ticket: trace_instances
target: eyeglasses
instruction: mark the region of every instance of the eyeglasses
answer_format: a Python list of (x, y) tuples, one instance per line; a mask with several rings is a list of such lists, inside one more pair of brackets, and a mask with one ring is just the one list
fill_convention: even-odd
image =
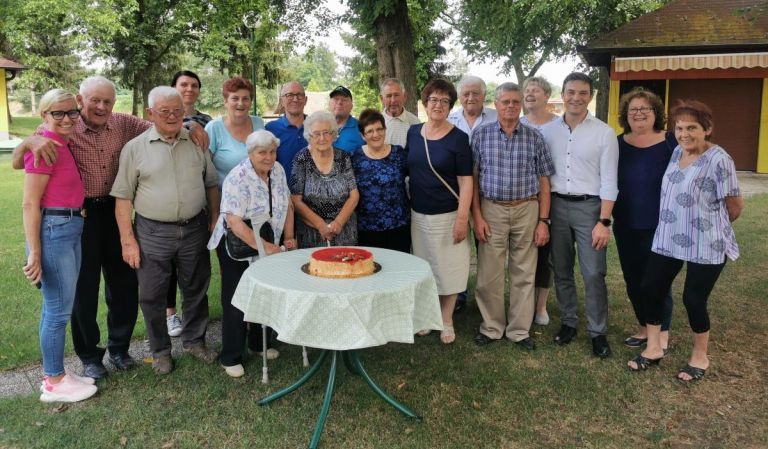
[(449, 98), (428, 97), (427, 102), (430, 104), (435, 105), (440, 104), (446, 106), (448, 106), (451, 102)]
[(317, 131), (310, 133), (310, 136), (314, 138), (327, 137), (331, 137), (335, 135), (335, 131), (330, 131), (324, 130), (326, 131)]
[(638, 108), (629, 108), (628, 113), (633, 115), (638, 114), (646, 114), (654, 110), (650, 107), (642, 107)]
[(162, 118), (167, 118), (173, 115), (178, 118), (179, 117), (183, 117), (183, 110), (179, 108), (173, 109), (163, 109), (159, 110), (152, 108), (151, 109), (155, 112)]
[(381, 127), (377, 128), (366, 129), (363, 135), (370, 136), (371, 136), (375, 134), (382, 134), (386, 132), (385, 128)]
[(77, 119), (80, 115), (80, 109), (71, 109), (73, 110), (63, 111), (58, 110), (54, 111), (46, 111), (46, 113), (50, 115), (53, 119), (58, 121), (63, 119), (65, 115), (71, 119)]
[(307, 96), (303, 93), (287, 93), (282, 95), (282, 98), (285, 98), (289, 100), (303, 100)]

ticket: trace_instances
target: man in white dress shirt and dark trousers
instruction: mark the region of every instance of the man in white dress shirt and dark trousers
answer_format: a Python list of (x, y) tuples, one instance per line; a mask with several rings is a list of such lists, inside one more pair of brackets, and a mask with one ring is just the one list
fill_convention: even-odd
[(578, 300), (574, 275), (575, 257), (577, 251), (585, 289), (585, 308), (588, 332), (592, 340), (593, 355), (601, 358), (610, 357), (611, 350), (606, 337), (608, 306), (605, 278), (607, 269), (606, 248), (610, 238), (611, 213), (618, 193), (617, 183), (618, 145), (615, 132), (606, 124), (593, 116), (587, 109), (594, 92), (592, 79), (583, 73), (573, 72), (564, 79), (562, 94), (565, 110), (563, 116), (543, 128), (542, 133), (550, 149), (555, 166), (555, 174), (551, 176), (551, 255), (556, 293), (561, 313), (561, 327), (554, 341), (560, 345), (567, 345), (576, 336), (578, 324), (577, 308)]

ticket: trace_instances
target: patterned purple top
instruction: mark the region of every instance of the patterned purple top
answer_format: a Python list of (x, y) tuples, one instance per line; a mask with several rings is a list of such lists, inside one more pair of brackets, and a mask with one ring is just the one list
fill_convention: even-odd
[(662, 255), (700, 264), (722, 264), (726, 256), (733, 260), (739, 258), (739, 250), (725, 204), (725, 197), (741, 196), (734, 164), (732, 159), (724, 149), (716, 145), (708, 150), (697, 160), (683, 170), (678, 166), (683, 152), (679, 145), (675, 149), (663, 178), (662, 187), (659, 220), (652, 246), (652, 251)]

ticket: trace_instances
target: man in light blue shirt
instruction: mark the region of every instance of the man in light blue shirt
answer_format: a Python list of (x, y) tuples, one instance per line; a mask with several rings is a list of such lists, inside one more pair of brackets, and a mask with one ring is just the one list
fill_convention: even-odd
[(339, 129), (338, 137), (334, 142), (333, 146), (342, 150), (348, 153), (352, 153), (361, 148), (365, 143), (358, 128), (358, 121), (350, 115), (353, 107), (352, 94), (350, 90), (343, 86), (338, 86), (330, 92), (330, 102), (329, 106), (331, 113), (335, 116)]
[(462, 106), (449, 114), (447, 120), (468, 135), (471, 142), (473, 131), (484, 124), (496, 122), (497, 118), (497, 113), (495, 109), (484, 107), (486, 91), (486, 84), (481, 78), (470, 75), (465, 75), (459, 82), (458, 86), (459, 100)]
[(285, 112), (283, 116), (278, 119), (267, 124), (265, 128), (277, 137), (280, 141), (277, 154), (277, 160), (284, 167), (288, 181), (291, 177), (293, 157), (301, 150), (309, 145), (303, 136), (305, 115), (304, 108), (307, 102), (307, 98), (303, 87), (297, 81), (290, 81), (281, 88), (280, 101)]

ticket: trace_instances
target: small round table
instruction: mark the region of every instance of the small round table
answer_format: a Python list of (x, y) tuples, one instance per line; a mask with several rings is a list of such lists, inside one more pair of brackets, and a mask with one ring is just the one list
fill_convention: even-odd
[(301, 269), (316, 247), (283, 253), (257, 260), (244, 273), (232, 299), (232, 305), (243, 311), (245, 321), (259, 323), (273, 328), (278, 334), (278, 339), (286, 343), (322, 349), (320, 355), (307, 372), (293, 384), (261, 399), (258, 404), (265, 405), (296, 390), (316, 374), (327, 359), (331, 361), (331, 366), (324, 399), (310, 446), (317, 447), (329, 409), (335, 381), (337, 359), (341, 358), (350, 372), (361, 377), (380, 397), (408, 417), (419, 418), (417, 414), (391, 397), (368, 375), (356, 350), (385, 344), (389, 342), (414, 343), (414, 333), (424, 329), (442, 330), (442, 320), (435, 281), (428, 263), (410, 254), (379, 248), (364, 248), (374, 253), (374, 260), (381, 265), (381, 270), (373, 275), (350, 279), (327, 279), (306, 274)]

